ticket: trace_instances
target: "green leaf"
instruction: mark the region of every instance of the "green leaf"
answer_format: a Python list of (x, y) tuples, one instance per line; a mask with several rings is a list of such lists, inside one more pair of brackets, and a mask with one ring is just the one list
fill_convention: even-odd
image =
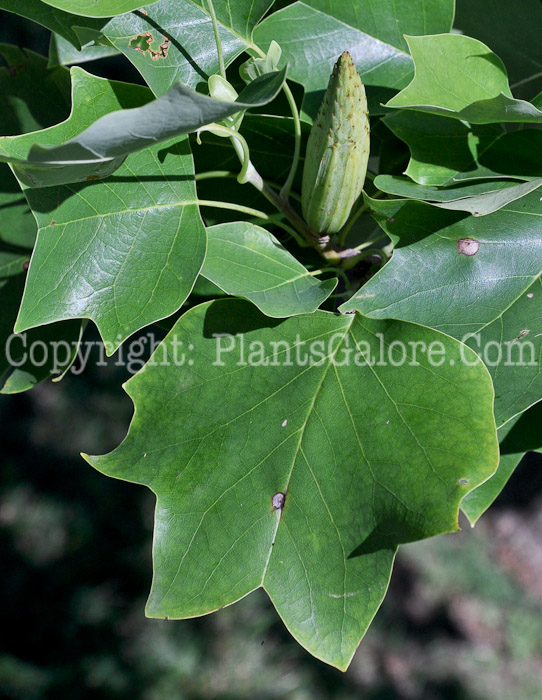
[[(344, 670), (385, 594), (397, 544), (457, 529), (458, 504), (465, 494), (494, 472), (498, 456), (492, 409), (492, 389), (486, 369), (469, 349), (474, 366), (432, 366), (421, 356), (415, 365), (393, 366), (411, 360), (412, 341), (441, 342), (450, 358), (460, 359), (460, 343), (426, 328), (400, 322), (375, 322), (357, 315), (343, 316), (320, 312), (272, 322), (245, 301), (225, 300), (195, 307), (179, 320), (147, 366), (125, 386), (137, 409), (127, 438), (111, 455), (87, 458), (93, 466), (110, 476), (146, 485), (157, 495), (153, 583), (146, 613), (151, 617), (183, 618), (205, 614), (235, 601), (262, 585), (292, 635), (315, 656)], [(394, 362), (372, 367), (362, 362), (396, 341), (408, 344), (393, 351)], [(362, 364), (344, 361), (349, 347)], [(295, 362), (310, 351), (315, 364)]]
[[(106, 18), (130, 12), (141, 7), (140, 3), (136, 0), (42, 0), (47, 4), (64, 11), (87, 17), (93, 17)], [(146, 6), (151, 5), (157, 0), (146, 0)]]
[(443, 34), (438, 36), (416, 37), (406, 37), (416, 69), (412, 82), (385, 105), (389, 108), (407, 108), (447, 116), (477, 124), (508, 122), (542, 123), (542, 112), (527, 101), (513, 99), (504, 65), (501, 60), (482, 43), (469, 37), (455, 34)]
[[(399, 200), (369, 200), (369, 205), (375, 212), (375, 218), (390, 237), (398, 242), (390, 262), (351, 299), (340, 307), (341, 312), (356, 310), (372, 318), (396, 318), (423, 324), (462, 339), (476, 332), (496, 319), (528, 289), (542, 273), (542, 239), (539, 231), (542, 208), (539, 192), (533, 192), (487, 217), (476, 217), (436, 208), (422, 202)], [(466, 245), (471, 238), (478, 242), (479, 251)]]
[[(206, 85), (209, 75), (220, 72), (212, 22), (205, 0), (160, 0), (144, 10), (112, 19), (103, 30), (108, 40), (131, 61), (157, 96), (164, 95), (178, 80), (193, 88)], [(219, 25), (219, 30), (226, 66), (246, 49), (257, 49), (252, 41), (253, 28), (272, 4), (272, 0), (215, 0), (214, 4)]]
[(0, 0), (0, 9), (14, 13), (33, 21), (60, 35), (79, 49), (82, 47), (79, 38), (73, 26), (86, 27), (99, 31), (104, 24), (103, 20), (92, 18), (84, 18), (51, 6), (40, 0)]
[(325, 90), (334, 64), (343, 51), (349, 51), (365, 84), (398, 88), (405, 85), (412, 73), (412, 61), (402, 43), (399, 48), (342, 21), (335, 16), (318, 10), (303, 2), (297, 2), (271, 15), (258, 26), (255, 32), (255, 41), (265, 49), (269, 46), (272, 40), (276, 40), (282, 48), (282, 64), (289, 63), (289, 77), (303, 85), (308, 94)]
[[(205, 234), (199, 213), (195, 189), (193, 163), (187, 137), (176, 143), (168, 142), (130, 156), (114, 176), (106, 182), (87, 182), (72, 186), (25, 189), (25, 194), (39, 226), (38, 236), (28, 275), (28, 282), (17, 323), (18, 331), (60, 320), (75, 318), (90, 318), (95, 321), (111, 353), (127, 337), (145, 325), (174, 313), (186, 299), (202, 266), (205, 250)], [(74, 107), (70, 120), (39, 134), (63, 141), (105, 112), (140, 104), (152, 96), (145, 88), (100, 80), (75, 67), (72, 71)]]
[[(290, 64), (288, 77), (302, 84), (305, 88), (304, 111), (310, 114), (316, 114), (334, 64), (343, 51), (349, 51), (365, 85), (399, 89), (406, 85), (412, 74), (412, 63), (403, 33), (427, 33), (450, 30), (453, 18), (453, 2), (449, 0), (418, 0), (408, 3), (397, 3), (387, 0), (307, 0), (303, 2), (296, 2), (268, 17), (255, 30), (255, 41), (265, 49), (276, 39), (282, 49), (282, 62)], [(384, 101), (388, 97), (380, 91), (377, 103)], [(371, 90), (367, 96), (371, 107)]]
[[(74, 107), (69, 120), (57, 128), (40, 134), (26, 135), (4, 140), (0, 145), (0, 158), (12, 162), (17, 178), (29, 187), (44, 187), (106, 177), (117, 169), (127, 155), (175, 137), (196, 131), (201, 127), (246, 109), (263, 106), (273, 99), (281, 89), (285, 76), (284, 71), (266, 74), (249, 85), (234, 103), (218, 100), (200, 94), (180, 84), (173, 87), (166, 95), (140, 107), (113, 111), (99, 118), (75, 137), (65, 141), (65, 133), (74, 129), (81, 119), (81, 112), (87, 107), (77, 101), (75, 77), (81, 75), (74, 72)], [(142, 88), (125, 85), (123, 89), (132, 89), (135, 94), (146, 94)], [(56, 144), (51, 146), (36, 144), (37, 138), (44, 144)]]
[(467, 340), (467, 344), (482, 357), (492, 377), (495, 389), (495, 416), (498, 427), (542, 399), (542, 282), (539, 278), (512, 304), (496, 319), (473, 337)]
[[(479, 39), (485, 43), (504, 61), (513, 89), (530, 88), (539, 84), (538, 80), (542, 70), (542, 60), (540, 52), (540, 36), (542, 32), (542, 8), (538, 0), (515, 0), (512, 12), (509, 0), (493, 0), (489, 12), (486, 0), (457, 0), (454, 25), (467, 35)], [(537, 93), (531, 92), (521, 96), (528, 99)]]
[(542, 402), (537, 404), (524, 413), (520, 414), (501, 427), (498, 431), (500, 446), (500, 460), (498, 470), (491, 478), (469, 493), (462, 501), (461, 508), (473, 526), (476, 522), (495, 500), (502, 490), (524, 455), (528, 451), (542, 451), (542, 435), (540, 428), (542, 421)]
[(13, 327), (23, 291), (24, 283), (24, 275), (0, 280), (0, 301), (2, 308), (0, 319), (0, 394), (13, 394), (25, 391), (54, 374), (60, 375), (71, 366), (76, 355), (81, 334), (81, 323), (72, 321), (46, 326), (18, 336), (13, 335)]
[(411, 152), (411, 160), (405, 173), (417, 183), (425, 185), (446, 185), (476, 179), (506, 177), (526, 180), (542, 176), (542, 132), (534, 128), (504, 133), (502, 125), (473, 125), (433, 115), (403, 110), (387, 117), (383, 120), (393, 133), (408, 144)]
[(82, 46), (80, 50), (60, 35), (53, 33), (51, 37), (49, 51), (49, 66), (79, 64), (113, 56), (119, 53), (117, 49), (100, 42), (101, 33), (95, 32), (95, 38), (90, 40), (88, 31), (86, 34), (86, 40), (81, 42)]
[(28, 282), (16, 326), (18, 331), (58, 320), (72, 318), (89, 318), (95, 321), (110, 354), (131, 334), (155, 321), (166, 317), (178, 310), (189, 294), (203, 263), (205, 251), (205, 233), (197, 205), (192, 156), (186, 139), (167, 143), (130, 156), (116, 174), (107, 181), (52, 188), (26, 190), (26, 196), (39, 224), (38, 236), (28, 275)]
[(484, 216), (500, 209), (510, 203), (524, 196), (542, 185), (542, 178), (520, 184), (504, 181), (497, 181), (463, 184), (444, 189), (420, 185), (409, 179), (393, 176), (381, 175), (376, 177), (374, 183), (377, 188), (387, 193), (418, 200), (425, 201), (434, 206), (452, 210), (469, 212), (475, 216)]
[(207, 228), (208, 244), (206, 258), (201, 274), (229, 295), (243, 297), (251, 301), (267, 316), (281, 318), (315, 311), (332, 293), (338, 282), (336, 278), (320, 281), (311, 276), (307, 269), (299, 262), (265, 229), (246, 222), (233, 222)]

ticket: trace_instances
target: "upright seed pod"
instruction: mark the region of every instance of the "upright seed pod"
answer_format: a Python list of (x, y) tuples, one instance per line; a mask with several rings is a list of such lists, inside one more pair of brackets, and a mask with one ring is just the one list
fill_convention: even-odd
[(305, 220), (314, 231), (321, 235), (337, 233), (345, 225), (354, 204), (361, 194), (366, 174), (370, 148), (369, 122), (365, 89), (350, 54), (344, 51), (335, 66), (324, 99), (309, 135), (302, 184), (302, 207)]

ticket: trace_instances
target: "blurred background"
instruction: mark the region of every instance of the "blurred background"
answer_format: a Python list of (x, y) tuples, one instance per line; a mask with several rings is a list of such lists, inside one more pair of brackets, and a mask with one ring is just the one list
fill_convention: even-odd
[[(236, 604), (205, 618), (178, 622), (151, 621), (144, 618), (144, 607), (151, 580), (151, 545), (154, 498), (146, 489), (103, 477), (84, 462), (78, 453), (102, 454), (114, 448), (125, 435), (133, 409), (120, 384), (129, 377), (113, 356), (104, 367), (89, 366), (83, 375), (69, 375), (60, 383), (45, 382), (27, 394), (0, 398), (0, 519), (2, 630), (0, 645), (0, 697), (12, 700), (215, 700), (325, 700), (536, 700), (542, 697), (542, 456), (528, 455), (517, 470), (504, 493), (473, 530), (463, 521), (463, 532), (403, 547), (398, 557), (389, 594), (345, 675), (312, 658), (289, 636), (263, 592), (257, 591)], [(47, 54), (50, 33), (4, 12), (0, 14), (0, 40)], [(84, 65), (89, 72), (141, 83), (128, 61), (114, 58)]]

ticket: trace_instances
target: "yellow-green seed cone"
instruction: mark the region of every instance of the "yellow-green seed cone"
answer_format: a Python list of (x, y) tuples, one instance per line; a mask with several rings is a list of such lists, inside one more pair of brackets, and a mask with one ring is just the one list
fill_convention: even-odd
[(366, 174), (370, 148), (369, 120), (364, 86), (349, 53), (344, 51), (335, 66), (324, 99), (309, 135), (302, 184), (302, 206), (304, 217), (310, 228), (321, 235), (337, 233), (344, 226), (356, 201), (361, 194)]

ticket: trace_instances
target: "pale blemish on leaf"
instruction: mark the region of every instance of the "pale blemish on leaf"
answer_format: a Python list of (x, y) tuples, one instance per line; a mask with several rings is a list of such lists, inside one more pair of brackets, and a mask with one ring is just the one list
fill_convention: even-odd
[(274, 509), (277, 510), (281, 510), (284, 506), (285, 501), (286, 497), (285, 493), (281, 492), (278, 492), (272, 496), (272, 504)]
[(469, 238), (465, 238), (457, 241), (457, 245), (459, 253), (468, 256), (473, 256), (477, 254), (479, 250), (480, 246), (480, 242), (474, 239)]

